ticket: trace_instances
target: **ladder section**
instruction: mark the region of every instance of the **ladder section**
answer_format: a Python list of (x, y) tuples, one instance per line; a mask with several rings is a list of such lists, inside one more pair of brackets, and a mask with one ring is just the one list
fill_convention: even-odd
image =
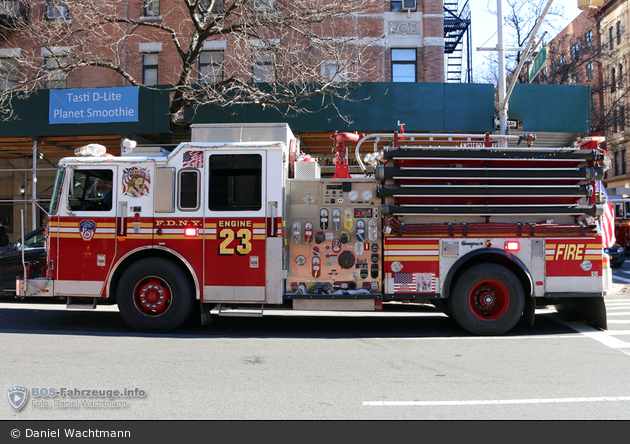
[(381, 182), (376, 188), (376, 195), (383, 199), (382, 214), (387, 215), (423, 214), (428, 215), (469, 215), (490, 217), (496, 215), (532, 215), (547, 217), (556, 215), (575, 216), (602, 214), (603, 207), (596, 205), (594, 183), (603, 179), (604, 170), (601, 164), (605, 157), (601, 151), (575, 148), (548, 149), (544, 148), (451, 147), (398, 146), (385, 148), (382, 155), (385, 163), (375, 167), (375, 178)]

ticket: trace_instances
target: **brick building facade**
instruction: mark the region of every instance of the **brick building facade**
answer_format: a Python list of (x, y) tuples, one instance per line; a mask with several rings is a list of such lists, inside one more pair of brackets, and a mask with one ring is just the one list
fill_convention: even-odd
[[(444, 82), (444, 13), (442, 1), (428, 0), (417, 0), (415, 10), (401, 10), (401, 1), (377, 2), (373, 9), (353, 16), (336, 29), (336, 35), (327, 35), (323, 27), (320, 35), (329, 37), (358, 36), (374, 42), (367, 54), (365, 75), (356, 80), (363, 82)], [(178, 30), (182, 27), (192, 26), (189, 13), (182, 8), (184, 0), (128, 0), (96, 2), (100, 8), (112, 4), (121, 19), (137, 20), (155, 27), (138, 28), (133, 37), (118, 47), (113, 37), (116, 32), (102, 38), (102, 49), (109, 58), (119, 58), (120, 66), (143, 85), (167, 85), (175, 83), (181, 73), (182, 59), (171, 37), (156, 27)], [(74, 26), (78, 22), (71, 1), (37, 0), (30, 2), (31, 9), (25, 10), (19, 1), (0, 0), (0, 89), (4, 89), (18, 81), (18, 71), (62, 65), (72, 60), (69, 46), (39, 45), (22, 39), (14, 18), (24, 18), (31, 24), (39, 18), (47, 31), (54, 33), (57, 27)], [(0, 154), (0, 178), (4, 184), (0, 191), (0, 220), (8, 227), (12, 242), (19, 237), (20, 218), (19, 207), (26, 207), (29, 211), (32, 205), (30, 174), (34, 164), (33, 157)], [(221, 77), (221, 66), (229, 51), (243, 58), (243, 79), (248, 82), (257, 81), (291, 80), (281, 72), (275, 72), (266, 60), (255, 61), (244, 55), (244, 47), (227, 36), (204, 42), (202, 55), (194, 64), (191, 76), (193, 82), (205, 79), (210, 82)], [(130, 86), (129, 82), (120, 74), (102, 67), (86, 66), (71, 71), (67, 76), (54, 76), (38, 86), (43, 89), (113, 87)], [(46, 200), (58, 158), (47, 158), (38, 161), (38, 199)], [(37, 58), (32, 66), (17, 66), (16, 55), (32, 54)], [(285, 0), (265, 0), (253, 3), (264, 9)], [(231, 0), (216, 1), (216, 8), (230, 7)], [(322, 75), (326, 75), (326, 67), (322, 65)], [(27, 232), (34, 228), (27, 224)], [(133, 26), (122, 22), (121, 26)]]

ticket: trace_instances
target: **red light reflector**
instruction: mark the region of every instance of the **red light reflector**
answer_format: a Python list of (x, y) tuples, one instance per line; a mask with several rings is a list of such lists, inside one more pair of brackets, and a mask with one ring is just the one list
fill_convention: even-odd
[(184, 233), (186, 237), (196, 237), (198, 234), (198, 229), (193, 227), (187, 227), (189, 228), (185, 228), (185, 233)]
[(519, 249), (519, 242), (517, 241), (506, 241), (505, 244), (505, 250), (510, 251), (518, 251)]

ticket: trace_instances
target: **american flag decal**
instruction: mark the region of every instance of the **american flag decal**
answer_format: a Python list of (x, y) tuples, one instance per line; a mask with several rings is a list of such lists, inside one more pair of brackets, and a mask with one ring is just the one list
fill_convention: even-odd
[(203, 168), (203, 151), (186, 151), (183, 155), (183, 168)]
[(416, 274), (410, 273), (394, 273), (394, 292), (417, 292), (417, 283)]

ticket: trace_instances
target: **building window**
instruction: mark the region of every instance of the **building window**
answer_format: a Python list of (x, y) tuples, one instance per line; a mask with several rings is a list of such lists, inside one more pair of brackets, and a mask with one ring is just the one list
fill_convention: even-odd
[(613, 111), (613, 133), (615, 133), (619, 132), (619, 112), (618, 114), (617, 109), (616, 107)]
[(615, 176), (625, 175), (627, 171), (626, 170), (626, 149), (616, 151), (614, 156), (615, 162), (614, 168)]
[(224, 14), (224, 0), (214, 0), (214, 4), (209, 12), (208, 10), (212, 1), (213, 0), (200, 0), (198, 8), (204, 13), (217, 14)]
[(69, 9), (67, 5), (61, 2), (57, 1), (48, 1), (46, 7), (46, 18), (49, 20), (57, 20), (61, 19), (67, 21), (69, 18)]
[(616, 73), (614, 67), (611, 71), (611, 75), (610, 79), (611, 85), (610, 84), (611, 92), (612, 93), (616, 91), (617, 82), (616, 81)]
[(621, 27), (621, 23), (618, 21), (616, 24), (616, 29), (617, 45), (620, 45), (621, 43), (621, 36), (622, 32)]
[(199, 58), (199, 65), (198, 69), (199, 73), (199, 82), (206, 84), (219, 82), (223, 80), (223, 71), (222, 66), (224, 59), (224, 52), (219, 50), (215, 51), (201, 51)]
[(0, 58), (0, 90), (5, 90), (15, 86), (18, 80), (18, 63), (16, 59), (12, 58)]
[(269, 10), (273, 9), (274, 5), (274, 1), (272, 0), (253, 0), (253, 8), (256, 10)]
[(270, 51), (261, 51), (258, 48), (258, 51), (252, 55), (253, 70), (252, 81), (254, 83), (271, 83), (275, 82), (276, 77), (274, 60), (273, 55)]
[(614, 39), (613, 30), (613, 26), (609, 27), (609, 41), (610, 49), (613, 49), (614, 45)]
[(593, 36), (593, 32), (594, 31), (590, 30), (585, 33), (585, 42), (586, 46), (590, 46), (592, 44)]
[(571, 50), (572, 60), (577, 60), (579, 55), (579, 45), (577, 44), (575, 44), (571, 46)]
[(416, 82), (416, 48), (412, 49), (392, 49), (391, 52), (392, 78), (392, 82)]
[(619, 106), (619, 130), (623, 132), (624, 130), (625, 132), (625, 107), (623, 106)]
[(623, 68), (621, 64), (619, 64), (618, 69), (617, 75), (618, 83), (618, 88), (620, 89), (624, 87), (623, 74)]
[(160, 0), (144, 0), (143, 9), (143, 15), (146, 16), (159, 16), (160, 14)]
[(327, 81), (338, 82), (347, 80), (347, 71), (345, 67), (346, 61), (341, 61), (340, 63), (333, 61), (327, 61), (322, 64), (321, 71), (322, 76), (326, 82)]
[(567, 64), (566, 63), (566, 57), (564, 53), (560, 54), (559, 60), (561, 65)]
[(594, 69), (594, 64), (595, 63), (591, 62), (587, 64), (586, 68), (586, 72), (587, 80), (591, 80), (593, 79)]
[(62, 56), (50, 57), (45, 57), (44, 62), (44, 67), (48, 72), (45, 89), (62, 89), (67, 88), (67, 75), (62, 69), (68, 65), (67, 56), (63, 55)]
[[(390, 11), (393, 12), (399, 12), (403, 11), (403, 3), (408, 4), (411, 2), (407, 1), (403, 2), (402, 0), (394, 0), (390, 1)], [(414, 8), (409, 10), (411, 11), (415, 11), (418, 9)], [(407, 10), (406, 8), (405, 11)]]
[(142, 74), (143, 84), (147, 86), (153, 86), (158, 84), (158, 53), (143, 53), (142, 56), (143, 57)]

